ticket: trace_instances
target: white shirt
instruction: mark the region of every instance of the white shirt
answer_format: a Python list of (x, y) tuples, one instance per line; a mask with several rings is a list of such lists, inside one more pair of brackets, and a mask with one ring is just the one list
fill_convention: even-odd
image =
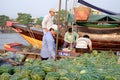
[(53, 17), (49, 14), (45, 16), (42, 22), (42, 24), (43, 32), (46, 33), (44, 28), (47, 28), (49, 30), (51, 28), (55, 29), (56, 31), (57, 29), (57, 24), (56, 26), (53, 22), (53, 18), (55, 17)]
[(42, 22), (42, 28), (46, 28), (49, 29), (49, 27), (53, 25), (53, 17), (49, 14), (45, 16)]
[(76, 44), (76, 48), (82, 48), (87, 49), (88, 47), (88, 45), (92, 45), (91, 40), (87, 38), (78, 38)]

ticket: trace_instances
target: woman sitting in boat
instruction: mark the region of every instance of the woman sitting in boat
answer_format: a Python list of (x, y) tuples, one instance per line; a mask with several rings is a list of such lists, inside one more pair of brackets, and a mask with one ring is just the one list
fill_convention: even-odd
[(65, 34), (64, 39), (64, 43), (63, 48), (72, 47), (70, 48), (75, 48), (76, 44), (76, 38), (77, 40), (79, 36), (76, 32), (72, 31), (72, 28), (69, 28), (67, 32)]
[(92, 41), (90, 39), (88, 35), (84, 35), (84, 36), (77, 39), (76, 42), (76, 52), (91, 52), (92, 50)]

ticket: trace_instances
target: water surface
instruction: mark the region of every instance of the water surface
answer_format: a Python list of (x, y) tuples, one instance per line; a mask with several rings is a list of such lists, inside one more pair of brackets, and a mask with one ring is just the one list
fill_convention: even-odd
[(29, 44), (25, 39), (24, 41), (24, 37), (23, 39), (18, 33), (0, 33), (0, 49), (4, 49), (4, 44), (8, 43), (12, 43), (15, 42), (20, 43), (24, 45), (29, 45)]

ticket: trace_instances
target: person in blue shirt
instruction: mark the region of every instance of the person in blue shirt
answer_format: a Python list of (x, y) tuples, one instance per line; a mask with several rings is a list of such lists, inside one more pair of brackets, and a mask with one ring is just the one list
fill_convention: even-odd
[(52, 28), (51, 27), (47, 33), (46, 31), (46, 35), (45, 33), (42, 40), (42, 46), (40, 55), (42, 60), (53, 59), (55, 60), (56, 52), (56, 47), (55, 42), (54, 35), (56, 35), (57, 30), (56, 30)]

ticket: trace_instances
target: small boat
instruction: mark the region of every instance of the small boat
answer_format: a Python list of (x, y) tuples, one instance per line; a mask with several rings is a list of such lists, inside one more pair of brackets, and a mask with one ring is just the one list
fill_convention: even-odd
[(4, 47), (6, 51), (18, 52), (22, 50), (20, 49), (24, 46), (20, 43), (15, 43), (17, 42), (13, 43), (4, 44)]

